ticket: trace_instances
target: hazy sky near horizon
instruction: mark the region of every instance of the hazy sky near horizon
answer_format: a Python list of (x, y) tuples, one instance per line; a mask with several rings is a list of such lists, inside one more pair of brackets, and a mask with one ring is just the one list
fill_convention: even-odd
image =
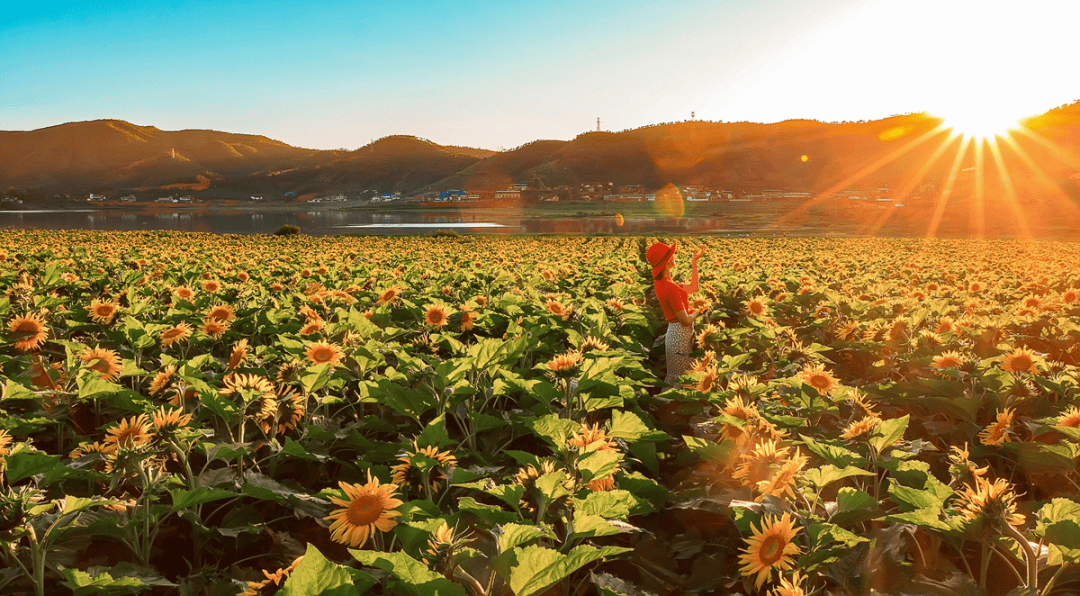
[(945, 116), (975, 108), (1018, 118), (1080, 99), (1080, 46), (1075, 39), (1080, 0), (728, 0), (651, 2), (630, 0), (516, 2), (500, 1), (278, 1), (62, 2), (47, 0), (10, 5), (0, 23), (0, 130), (30, 130), (72, 121), (114, 118), (168, 130), (198, 128), (264, 135), (301, 147), (354, 149), (389, 134), (411, 134), (447, 145), (508, 149), (536, 139), (568, 139), (592, 129), (617, 130), (688, 119), (771, 122), (799, 118), (828, 121), (876, 119), (899, 113), (926, 111)]

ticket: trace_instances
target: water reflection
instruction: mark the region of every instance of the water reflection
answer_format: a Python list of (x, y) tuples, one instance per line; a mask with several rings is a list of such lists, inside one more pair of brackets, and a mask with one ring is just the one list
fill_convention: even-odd
[(298, 225), (303, 233), (313, 235), (356, 234), (397, 234), (428, 233), (440, 229), (452, 229), (467, 233), (502, 234), (522, 233), (537, 234), (632, 234), (730, 232), (722, 218), (701, 218), (627, 217), (620, 219), (608, 216), (538, 217), (510, 214), (467, 212), (425, 212), (421, 211), (375, 212), (332, 209), (272, 210), (265, 211), (190, 209), (171, 211), (146, 210), (128, 211), (103, 209), (99, 210), (15, 211), (0, 211), (0, 228), (77, 229), (104, 230), (167, 230), (243, 234), (270, 234), (285, 225)]

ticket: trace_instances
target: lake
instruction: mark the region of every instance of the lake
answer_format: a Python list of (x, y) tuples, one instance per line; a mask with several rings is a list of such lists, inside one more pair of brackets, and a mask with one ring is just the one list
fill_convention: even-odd
[(449, 230), (472, 234), (546, 234), (553, 233), (586, 234), (604, 233), (617, 234), (706, 233), (739, 234), (750, 230), (731, 228), (732, 222), (713, 217), (627, 217), (621, 221), (613, 216), (572, 216), (540, 217), (499, 213), (396, 211), (380, 213), (366, 210), (314, 209), (285, 210), (275, 209), (260, 211), (233, 209), (136, 209), (128, 211), (117, 209), (74, 209), (70, 210), (0, 210), (0, 228), (77, 229), (110, 231), (163, 230), (242, 234), (270, 234), (287, 224), (299, 226), (303, 234), (318, 235), (357, 234), (410, 234)]

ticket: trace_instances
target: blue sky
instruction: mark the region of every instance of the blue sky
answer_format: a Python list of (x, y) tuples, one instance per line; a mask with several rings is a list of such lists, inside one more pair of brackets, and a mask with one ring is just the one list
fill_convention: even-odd
[(597, 125), (612, 131), (684, 119), (775, 121), (793, 118), (836, 120), (875, 119), (902, 112), (990, 110), (1014, 119), (1080, 99), (1080, 80), (1071, 73), (1080, 56), (1071, 24), (1080, 16), (1080, 3), (1073, 0), (988, 1), (958, 0), (731, 0), (655, 2), (632, 1), (459, 2), (232, 2), (27, 2), (8, 8), (0, 32), (0, 130), (29, 130), (71, 121), (114, 118), (165, 129), (204, 128), (265, 135), (300, 147), (353, 149), (388, 134), (412, 134), (444, 144), (510, 148), (537, 139), (569, 139)]

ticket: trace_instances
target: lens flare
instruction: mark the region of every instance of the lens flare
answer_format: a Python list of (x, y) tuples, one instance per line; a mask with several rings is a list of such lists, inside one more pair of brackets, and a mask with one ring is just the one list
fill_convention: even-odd
[(685, 207), (681, 191), (673, 184), (669, 183), (655, 193), (654, 208), (658, 214), (667, 217), (682, 217), (685, 212)]
[(809, 161), (809, 156), (805, 154), (802, 154), (800, 158), (803, 163), (804, 161), (804, 163)]
[(878, 135), (878, 140), (882, 142), (890, 142), (907, 136), (914, 130), (909, 126), (896, 126), (883, 130)]
[(624, 218), (622, 214), (617, 212), (614, 216), (615, 223), (617, 227), (622, 227), (624, 224)]

